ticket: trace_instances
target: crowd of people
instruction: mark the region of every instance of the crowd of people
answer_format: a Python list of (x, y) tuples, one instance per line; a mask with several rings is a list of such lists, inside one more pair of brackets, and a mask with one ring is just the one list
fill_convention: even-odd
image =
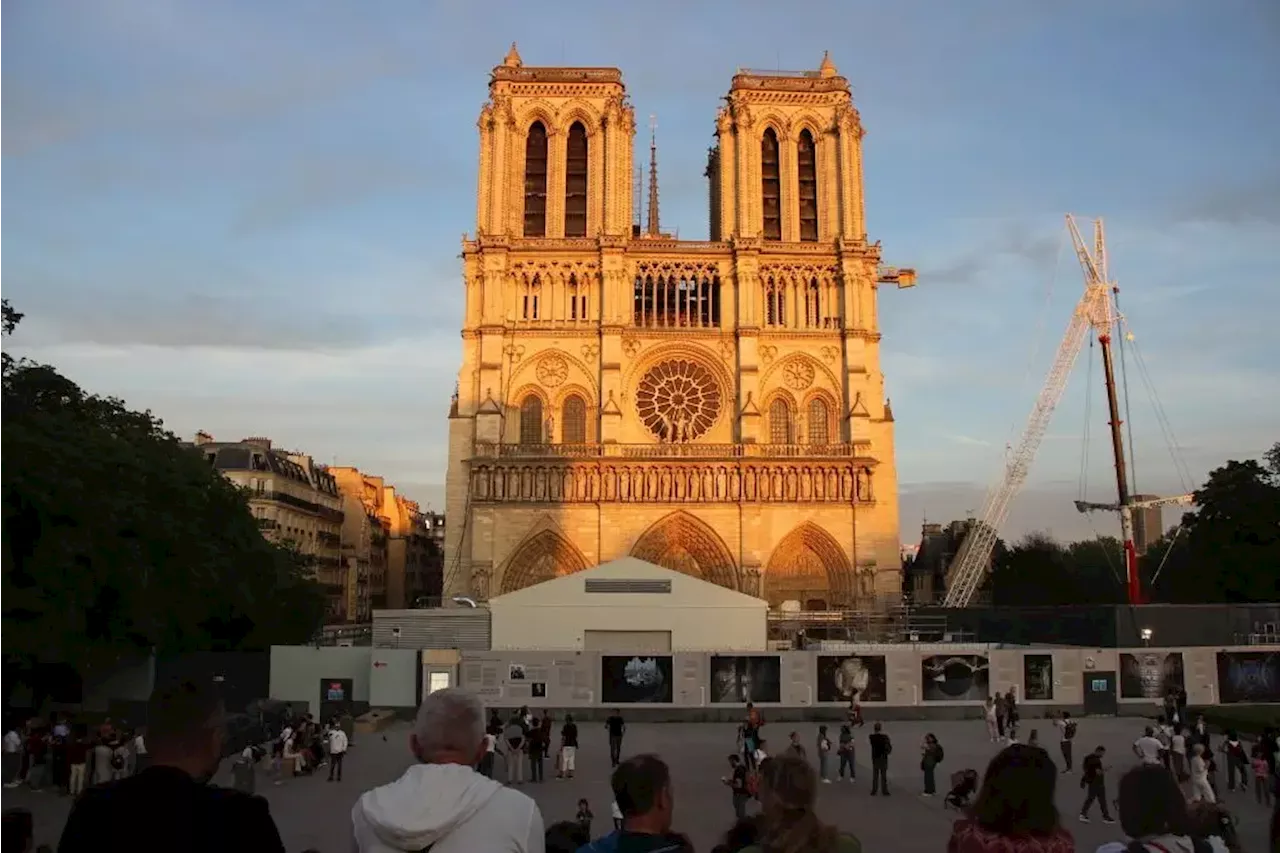
[[(606, 723), (611, 745), (612, 825), (598, 825), (591, 804), (581, 799), (572, 818), (545, 825), (540, 808), (520, 787), (544, 777), (538, 766), (554, 759), (557, 776), (576, 772), (577, 724), (569, 714), (561, 721), (523, 709), (508, 717), (486, 712), (478, 697), (460, 688), (435, 691), (420, 706), (408, 743), (415, 761), (398, 779), (362, 793), (351, 810), (351, 836), (336, 845), (362, 853), (506, 851), (528, 853), (692, 853), (693, 843), (678, 831), (671, 771), (659, 755), (622, 755), (625, 722), (616, 711)], [(224, 712), (214, 686), (183, 682), (156, 690), (148, 710), (147, 748), (133, 750), (147, 758), (80, 791), (63, 831), (58, 851), (242, 850), (280, 853), (284, 848), (265, 798), (208, 784), (224, 755)], [(1231, 770), (1224, 790), (1206, 768), (1203, 789), (1196, 779), (1215, 754), (1206, 727), (1181, 728), (1161, 720), (1133, 743), (1137, 765), (1121, 775), (1115, 800), (1107, 798), (1107, 752), (1099, 746), (1080, 761), (1079, 783), (1085, 797), (1079, 819), (1087, 822), (1094, 802), (1109, 824), (1113, 804), (1125, 839), (1106, 844), (1097, 853), (1238, 853), (1234, 817), (1220, 800), (1257, 794), (1259, 777), (1274, 789), (1280, 741), (1272, 730), (1242, 760), (1240, 740), (1227, 731), (1217, 752)], [(733, 808), (714, 853), (853, 853), (863, 848), (858, 838), (820, 819), (815, 808), (820, 785), (831, 783), (832, 751), (854, 780), (854, 729), (863, 722), (854, 708), (834, 741), (823, 725), (812, 742), (793, 730), (777, 754), (770, 754), (764, 715), (749, 705), (723, 781)], [(955, 772), (945, 805), (960, 810), (947, 844), (947, 853), (1064, 853), (1078, 848), (1054, 803), (1058, 780), (1071, 773), (1079, 724), (1065, 713), (1056, 719), (1065, 766), (1061, 768), (1033, 736), (1020, 743), (1006, 713), (999, 751), (981, 774), (971, 768)], [(306, 717), (278, 738), (280, 758), (329, 742), (308, 760), (340, 766), (349, 739), (336, 719), (322, 727)], [(28, 726), (24, 781), (37, 766), (50, 766), (53, 742), (86, 740), (51, 721)], [(888, 795), (887, 768), (894, 747), (884, 724), (875, 723), (869, 736), (873, 794)], [(932, 796), (946, 751), (932, 733), (920, 742), (921, 795)], [(5, 812), (5, 849), (32, 850), (30, 813)], [(117, 749), (126, 733), (102, 727), (96, 737)], [(1273, 808), (1272, 844), (1280, 842)], [(493, 778), (501, 756), (505, 780)], [(1180, 746), (1191, 758), (1178, 760)]]
[(93, 728), (81, 723), (73, 724), (56, 713), (46, 719), (32, 718), (9, 729), (4, 736), (4, 776), (6, 789), (24, 785), (37, 792), (50, 788), (71, 796), (79, 795), (86, 787), (127, 777), (146, 767), (148, 756), (143, 732), (123, 723), (118, 725), (110, 719)]

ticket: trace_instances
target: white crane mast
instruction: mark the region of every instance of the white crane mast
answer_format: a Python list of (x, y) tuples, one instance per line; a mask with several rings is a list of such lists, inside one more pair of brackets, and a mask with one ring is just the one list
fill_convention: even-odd
[(1113, 323), (1111, 304), (1112, 283), (1108, 281), (1104, 233), (1101, 219), (1094, 222), (1094, 251), (1086, 245), (1071, 214), (1066, 219), (1076, 253), (1084, 273), (1085, 291), (1075, 309), (1043, 387), (1036, 401), (1023, 434), (1007, 459), (1003, 475), (986, 496), (980, 517), (967, 534), (956, 556), (948, 567), (944, 607), (963, 607), (969, 604), (986, 574), (999, 530), (1005, 521), (1012, 501), (1024, 484), (1037, 451), (1046, 433), (1054, 411), (1064, 391), (1071, 371), (1090, 329), (1106, 335)]

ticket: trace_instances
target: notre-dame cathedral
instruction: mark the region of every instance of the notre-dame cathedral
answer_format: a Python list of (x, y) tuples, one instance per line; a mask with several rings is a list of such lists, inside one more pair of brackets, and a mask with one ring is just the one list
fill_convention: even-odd
[(715, 119), (715, 142), (708, 159), (710, 233), (708, 241), (676, 240), (659, 229), (656, 160), (651, 159), (647, 225), (633, 224), (635, 117), (618, 68), (526, 66), (514, 46), (493, 74), (479, 121), (479, 173), (475, 237), (463, 240), (465, 307), (462, 367), (450, 418), (446, 508), (445, 595), (494, 596), (629, 555), (769, 600), (773, 607), (796, 601), (803, 610), (869, 609), (898, 599), (901, 590), (894, 424), (879, 364), (878, 285), (911, 286), (915, 273), (881, 266), (879, 244), (866, 241), (860, 123), (847, 81), (826, 56), (816, 72), (738, 72)]

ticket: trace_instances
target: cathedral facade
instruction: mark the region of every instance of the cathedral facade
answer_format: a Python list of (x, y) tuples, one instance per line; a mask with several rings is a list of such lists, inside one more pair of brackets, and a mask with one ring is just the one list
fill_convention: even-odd
[(647, 227), (633, 224), (635, 118), (618, 68), (526, 67), (514, 47), (494, 71), (478, 124), (480, 145), (476, 234), (463, 240), (465, 310), (462, 365), (450, 421), (446, 500), (445, 595), (484, 599), (629, 555), (766, 599), (774, 606), (796, 601), (803, 610), (870, 609), (900, 598), (899, 524), (892, 417), (880, 368), (876, 294), (881, 284), (911, 285), (914, 272), (881, 267), (879, 244), (866, 241), (859, 118), (847, 82), (825, 56), (819, 70), (794, 73), (739, 71), (715, 120), (716, 142), (708, 159), (710, 240), (674, 240), (659, 229), (656, 166), (652, 159)]

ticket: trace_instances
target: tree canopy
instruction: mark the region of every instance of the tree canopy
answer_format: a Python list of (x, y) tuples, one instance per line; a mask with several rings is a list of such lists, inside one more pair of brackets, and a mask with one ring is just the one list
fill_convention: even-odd
[[(1211, 472), (1195, 496), (1196, 507), (1139, 557), (1139, 572), (1148, 601), (1155, 603), (1239, 603), (1276, 601), (1280, 562), (1280, 441), (1265, 454), (1263, 460), (1231, 461)], [(1124, 559), (1120, 540), (1109, 537), (1063, 545), (1042, 534), (1034, 534), (1010, 547), (998, 544), (988, 582), (993, 605), (1123, 604), (1126, 600)]]
[[(178, 441), (151, 413), (130, 411), (121, 400), (90, 394), (49, 366), (15, 358), (3, 355), (3, 589), (4, 649), (6, 662), (64, 662), (80, 666), (143, 650), (179, 654), (199, 650), (247, 650), (307, 641), (321, 625), (324, 595), (293, 552), (265, 541), (249, 509), (246, 495)], [(23, 317), (3, 302), (6, 339)]]

